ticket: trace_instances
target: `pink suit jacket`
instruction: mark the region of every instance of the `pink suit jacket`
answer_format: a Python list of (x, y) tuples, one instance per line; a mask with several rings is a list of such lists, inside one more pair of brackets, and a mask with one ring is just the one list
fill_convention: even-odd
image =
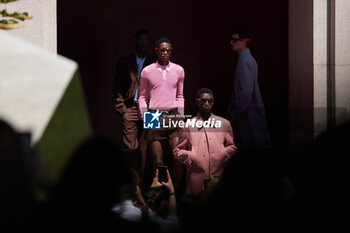
[[(233, 154), (237, 151), (237, 147), (234, 145), (233, 138), (233, 134), (230, 122), (224, 118), (211, 114), (209, 120), (212, 121), (214, 117), (216, 121), (221, 121), (221, 127), (213, 128), (209, 127), (207, 128), (203, 127), (199, 128), (194, 127), (183, 128), (180, 132), (180, 137), (177, 146), (173, 151), (173, 153), (176, 158), (187, 166), (186, 189), (186, 194), (198, 195), (204, 188), (204, 180), (209, 179), (213, 179), (220, 176), (224, 169), (225, 164)], [(203, 121), (198, 114), (196, 117), (192, 118), (200, 121)]]

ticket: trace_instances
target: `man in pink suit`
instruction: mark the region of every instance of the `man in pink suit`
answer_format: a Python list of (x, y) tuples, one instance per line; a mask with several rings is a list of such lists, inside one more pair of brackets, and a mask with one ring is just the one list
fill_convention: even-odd
[(189, 120), (190, 122), (181, 130), (179, 140), (177, 146), (173, 151), (175, 158), (176, 158), (187, 166), (186, 189), (186, 194), (198, 195), (205, 187), (205, 182), (218, 178), (222, 174), (225, 165), (232, 155), (236, 153), (237, 149), (233, 141), (233, 134), (230, 122), (223, 118), (215, 115), (211, 112), (214, 102), (214, 96), (212, 91), (206, 88), (202, 88), (197, 92), (196, 101), (199, 111), (195, 117)]

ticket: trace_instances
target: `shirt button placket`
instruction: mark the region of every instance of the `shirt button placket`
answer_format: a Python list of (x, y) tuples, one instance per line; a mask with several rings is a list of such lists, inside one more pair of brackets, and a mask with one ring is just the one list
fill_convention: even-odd
[(166, 80), (166, 70), (163, 70), (162, 75), (163, 80)]

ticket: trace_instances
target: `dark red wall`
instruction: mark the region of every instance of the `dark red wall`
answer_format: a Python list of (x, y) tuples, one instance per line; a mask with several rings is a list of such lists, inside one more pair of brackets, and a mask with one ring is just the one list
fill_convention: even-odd
[(234, 28), (246, 27), (250, 30), (254, 37), (251, 46), (252, 53), (259, 65), (259, 82), (267, 110), (268, 123), (274, 144), (278, 146), (287, 146), (288, 140), (288, 0), (251, 1), (222, 1), (204, 0), (198, 1), (180, 0), (172, 1), (166, 0), (90, 1), (82, 0), (68, 1), (58, 0), (58, 53), (77, 61), (79, 65), (91, 120), (95, 134), (111, 137), (120, 142), (121, 136), (119, 119), (114, 113), (113, 106), (112, 85), (115, 72), (115, 65), (118, 58), (132, 52), (134, 43), (133, 36), (135, 31), (140, 28), (148, 29), (152, 35), (152, 43), (157, 39), (164, 36), (172, 39), (174, 50), (172, 61), (184, 67), (185, 71), (185, 101), (187, 113), (195, 113), (194, 98), (195, 92), (201, 87), (209, 87), (214, 91), (216, 102), (214, 108), (215, 114), (224, 115), (233, 86), (234, 68), (236, 58), (230, 48), (229, 39)]

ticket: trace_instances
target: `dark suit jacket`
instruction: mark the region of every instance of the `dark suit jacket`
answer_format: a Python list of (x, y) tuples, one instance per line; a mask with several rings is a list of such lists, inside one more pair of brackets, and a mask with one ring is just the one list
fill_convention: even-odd
[[(118, 61), (116, 74), (114, 82), (113, 94), (117, 101), (117, 103), (124, 102), (126, 108), (130, 107), (133, 103), (134, 95), (135, 97), (136, 88), (138, 88), (140, 84), (139, 78), (137, 76), (137, 65), (135, 52), (125, 57), (120, 58)], [(145, 61), (143, 65), (143, 68), (155, 62), (156, 58), (152, 56), (147, 56)], [(120, 108), (116, 111), (121, 114), (127, 110), (124, 108)]]

